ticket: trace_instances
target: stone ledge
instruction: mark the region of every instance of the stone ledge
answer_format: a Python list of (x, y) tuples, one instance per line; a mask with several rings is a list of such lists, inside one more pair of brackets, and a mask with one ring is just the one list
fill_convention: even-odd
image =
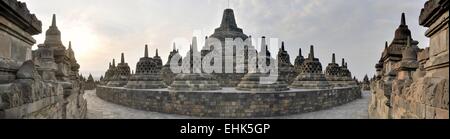
[(270, 117), (277, 116), (282, 116), (298, 114), (326, 109), (348, 103), (354, 100), (361, 98), (361, 91), (357, 88), (340, 88), (329, 90), (294, 90), (279, 92), (256, 93), (254, 92), (231, 92), (230, 89), (224, 89), (224, 92), (209, 92), (205, 91), (189, 92), (185, 92), (179, 91), (175, 92), (164, 89), (150, 90), (143, 90), (105, 87), (100, 85), (97, 89), (97, 96), (106, 101), (132, 108), (149, 111), (173, 114), (201, 117), (234, 118)]
[(31, 14), (26, 5), (26, 4), (16, 0), (0, 0), (0, 6), (2, 13), (2, 15), (7, 17), (10, 20), (21, 27), (22, 29), (26, 31), (32, 35), (34, 35), (38, 34), (42, 32), (42, 22), (33, 14)]
[(26, 104), (21, 106), (8, 109), (5, 110), (5, 117), (3, 118), (9, 119), (22, 118), (27, 116), (27, 114), (30, 114), (38, 111), (46, 107), (62, 101), (64, 97), (60, 96), (54, 96), (52, 97), (45, 98), (35, 102)]

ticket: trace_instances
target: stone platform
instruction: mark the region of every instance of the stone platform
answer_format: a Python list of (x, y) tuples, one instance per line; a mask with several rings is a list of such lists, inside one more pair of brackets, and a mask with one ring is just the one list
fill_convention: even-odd
[(98, 97), (109, 102), (141, 110), (164, 113), (200, 117), (233, 118), (246, 118), (263, 117), (284, 116), (311, 112), (326, 109), (345, 104), (357, 99), (361, 98), (361, 92), (359, 88), (338, 88), (327, 90), (306, 90), (294, 89), (286, 91), (276, 92), (257, 92), (239, 91), (233, 88), (226, 88), (216, 91), (170, 91), (167, 89), (129, 89), (118, 87), (114, 87), (98, 86), (96, 92)]

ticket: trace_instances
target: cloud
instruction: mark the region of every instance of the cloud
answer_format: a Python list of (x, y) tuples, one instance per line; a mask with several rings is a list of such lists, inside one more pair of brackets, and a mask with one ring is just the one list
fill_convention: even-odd
[[(251, 35), (256, 37), (265, 36), (276, 38), (286, 42), (286, 47), (290, 53), (292, 61), (297, 56), (298, 48), (302, 48), (305, 56), (310, 45), (316, 45), (317, 56), (325, 67), (331, 60), (331, 54), (335, 52), (337, 56), (346, 58), (352, 71), (358, 78), (362, 78), (365, 74), (374, 75), (374, 65), (379, 58), (385, 41), (391, 41), (395, 31), (400, 21), (400, 16), (403, 11), (407, 14), (407, 21), (415, 39), (421, 41), (421, 47), (428, 46), (428, 39), (424, 37), (425, 28), (418, 26), (418, 17), (425, 0), (412, 1), (408, 0), (282, 0), (232, 0), (230, 7), (234, 9), (238, 24), (247, 35)], [(63, 34), (62, 38), (65, 43), (72, 39), (78, 60), (82, 67), (81, 71), (85, 74), (91, 73), (98, 77), (103, 74), (112, 58), (120, 59), (120, 53), (125, 52), (127, 61), (133, 70), (139, 58), (140, 58), (145, 44), (149, 44), (152, 52), (157, 49), (165, 62), (172, 47), (172, 40), (179, 37), (183, 37), (190, 40), (195, 30), (201, 30), (204, 34), (212, 34), (215, 27), (219, 27), (223, 9), (227, 7), (227, 0), (131, 0), (127, 1), (121, 0), (21, 0), (26, 2), (31, 12), (35, 13), (43, 22), (43, 29), (46, 30), (50, 24), (51, 14), (56, 13), (58, 18), (58, 25)], [(39, 43), (43, 43), (44, 33), (35, 37)], [(182, 51), (186, 51), (188, 46), (179, 46)]]

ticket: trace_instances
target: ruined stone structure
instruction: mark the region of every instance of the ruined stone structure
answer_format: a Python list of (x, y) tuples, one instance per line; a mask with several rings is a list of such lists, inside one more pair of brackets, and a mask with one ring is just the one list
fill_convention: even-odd
[(15, 0), (0, 0), (0, 118), (16, 119), (25, 118), (50, 118), (54, 119), (69, 118), (85, 118), (87, 105), (86, 101), (83, 97), (84, 89), (78, 73), (80, 66), (76, 61), (70, 42), (68, 50), (61, 42), (61, 33), (56, 25), (56, 17), (54, 14), (52, 24), (46, 33), (46, 38), (44, 44), (38, 45), (38, 49), (32, 52), (31, 47), (37, 42), (31, 37), (42, 32), (41, 22), (32, 14), (28, 10), (25, 3), (19, 2)]
[(413, 40), (410, 32), (406, 23), (405, 16), (403, 13), (400, 27), (397, 29), (394, 40), (385, 50), (379, 63), (376, 65), (377, 75), (376, 79), (371, 84), (372, 91), (373, 95), (369, 107), (369, 114), (371, 118), (389, 118), (398, 119), (402, 118), (427, 119), (449, 119), (449, 114), (448, 110), (449, 104), (449, 90), (448, 92), (449, 68), (449, 36), (448, 32), (449, 14), (448, 0), (430, 0), (426, 2), (419, 19), (419, 24), (429, 28), (425, 35), (430, 38), (429, 48), (423, 49), (418, 48), (418, 42)]
[(291, 85), (291, 88), (302, 89), (327, 89), (331, 88), (331, 86), (325, 77), (322, 70), (322, 66), (318, 58), (315, 58), (314, 53), (314, 46), (310, 46), (310, 52), (309, 56), (304, 62), (300, 68), (300, 73), (295, 80)]

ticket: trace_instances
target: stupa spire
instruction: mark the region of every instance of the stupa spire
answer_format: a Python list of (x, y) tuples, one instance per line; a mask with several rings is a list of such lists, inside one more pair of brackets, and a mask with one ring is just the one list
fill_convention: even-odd
[(303, 49), (299, 48), (299, 56), (302, 56), (302, 50)]
[(342, 66), (345, 67), (345, 60), (346, 59), (342, 58)]
[(125, 63), (124, 53), (121, 53), (121, 63)]
[(406, 22), (405, 13), (402, 13), (401, 21), (401, 25), (406, 25)]
[(72, 50), (72, 45), (70, 40), (69, 43), (68, 49), (71, 50)]
[(282, 51), (285, 51), (285, 45), (283, 44), (285, 44), (283, 40), (282, 43)]
[(174, 41), (173, 46), (173, 51), (176, 51), (176, 43)]
[(155, 56), (158, 57), (159, 57), (158, 49), (156, 49), (156, 53)]
[(148, 45), (146, 43), (145, 48), (144, 57), (146, 57), (147, 59), (148, 55)]
[(59, 48), (63, 48), (64, 46), (61, 40), (61, 33), (56, 25), (56, 16), (57, 15), (53, 14), (52, 21), (52, 23), (48, 30), (46, 31), (46, 35), (45, 39), (44, 44), (49, 47)]
[(115, 61), (115, 59), (113, 59), (113, 67), (115, 67), (116, 66)]
[(336, 63), (335, 53), (333, 53), (332, 56), (332, 63)]
[(50, 26), (55, 27), (57, 26), (56, 23), (56, 14), (53, 14), (52, 21), (52, 25)]
[(315, 58), (314, 51), (314, 47), (312, 44), (310, 47), (310, 58), (313, 59)]

